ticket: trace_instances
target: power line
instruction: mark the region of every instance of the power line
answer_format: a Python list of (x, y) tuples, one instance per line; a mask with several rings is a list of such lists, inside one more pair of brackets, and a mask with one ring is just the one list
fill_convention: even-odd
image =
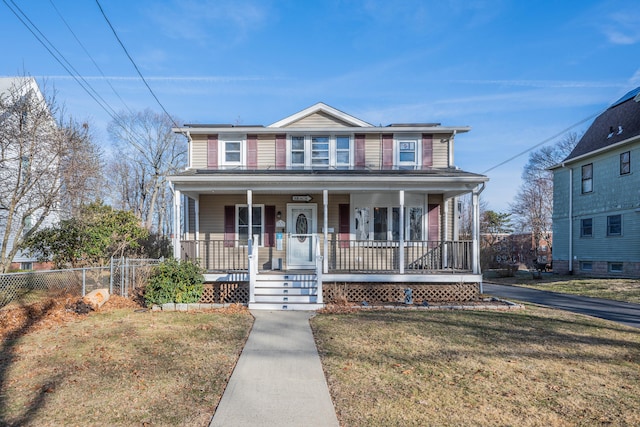
[(60, 18), (74, 38), (92, 62), (98, 71), (110, 87), (115, 95), (119, 98), (122, 103), (129, 112), (130, 114), (134, 114), (127, 104), (111, 83), (95, 60), (78, 37), (55, 5), (53, 0), (49, 0), (52, 6)]
[(117, 40), (137, 72), (140, 77), (151, 94), (163, 111), (174, 125), (175, 128), (180, 126), (175, 122), (173, 118), (167, 111), (156, 95), (153, 91), (148, 83), (139, 69), (137, 65), (122, 42), (103, 9), (99, 1), (100, 0), (95, 0), (105, 20), (109, 26)]
[(481, 173), (485, 174), (503, 165), (508, 163), (517, 158), (533, 150), (538, 147), (547, 143), (561, 136), (572, 129), (598, 116), (604, 112), (608, 107), (599, 112), (591, 115), (579, 121), (548, 138), (507, 159), (488, 169)]

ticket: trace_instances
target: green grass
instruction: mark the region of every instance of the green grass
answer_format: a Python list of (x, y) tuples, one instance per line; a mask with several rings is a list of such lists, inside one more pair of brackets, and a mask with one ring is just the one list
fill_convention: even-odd
[(56, 426), (65, 425), (104, 426), (181, 425), (188, 426), (208, 425), (247, 337), (253, 320), (248, 312), (232, 314), (208, 313), (138, 313), (129, 308), (103, 313), (97, 313), (84, 320), (23, 335), (12, 342), (5, 342), (5, 351), (0, 358), (0, 425), (23, 425)]
[(640, 334), (638, 330), (582, 316), (535, 307), (528, 307), (524, 310), (504, 312), (470, 311), (365, 311), (348, 314), (322, 314), (312, 319), (312, 325), (332, 395), (341, 424), (345, 426), (372, 426), (411, 425), (455, 426), (470, 425), (506, 426), (640, 425)]

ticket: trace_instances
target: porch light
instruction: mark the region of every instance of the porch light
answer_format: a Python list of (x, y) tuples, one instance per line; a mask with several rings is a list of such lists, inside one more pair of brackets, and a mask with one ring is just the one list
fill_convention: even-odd
[(276, 216), (277, 219), (281, 219), (282, 215), (281, 211), (277, 211)]

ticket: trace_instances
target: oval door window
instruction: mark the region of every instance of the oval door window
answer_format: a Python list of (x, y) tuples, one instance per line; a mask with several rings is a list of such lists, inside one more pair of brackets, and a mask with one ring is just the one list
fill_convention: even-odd
[(306, 217), (305, 214), (301, 213), (297, 216), (296, 223), (296, 234), (298, 234), (297, 238), (299, 242), (303, 242), (306, 240), (306, 236), (305, 236), (308, 232), (308, 222)]

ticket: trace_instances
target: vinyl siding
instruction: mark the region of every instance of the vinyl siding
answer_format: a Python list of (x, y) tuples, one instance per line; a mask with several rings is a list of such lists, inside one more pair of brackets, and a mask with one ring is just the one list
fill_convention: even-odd
[(433, 167), (438, 168), (443, 168), (448, 166), (449, 149), (448, 151), (449, 143), (447, 142), (442, 142), (442, 139), (445, 139), (449, 137), (448, 135), (434, 135), (433, 140)]
[(193, 135), (192, 138), (191, 156), (192, 156), (191, 163), (192, 161), (191, 168), (198, 169), (207, 169), (207, 135)]
[(367, 134), (365, 137), (365, 165), (375, 169), (380, 167), (382, 159), (381, 148), (381, 134)]
[(319, 128), (342, 127), (348, 127), (349, 124), (327, 114), (322, 112), (318, 112), (302, 118), (286, 127), (287, 128), (298, 128), (302, 127), (309, 128)]
[(266, 169), (271, 166), (272, 167), (276, 164), (275, 149), (275, 135), (258, 135), (258, 169)]

